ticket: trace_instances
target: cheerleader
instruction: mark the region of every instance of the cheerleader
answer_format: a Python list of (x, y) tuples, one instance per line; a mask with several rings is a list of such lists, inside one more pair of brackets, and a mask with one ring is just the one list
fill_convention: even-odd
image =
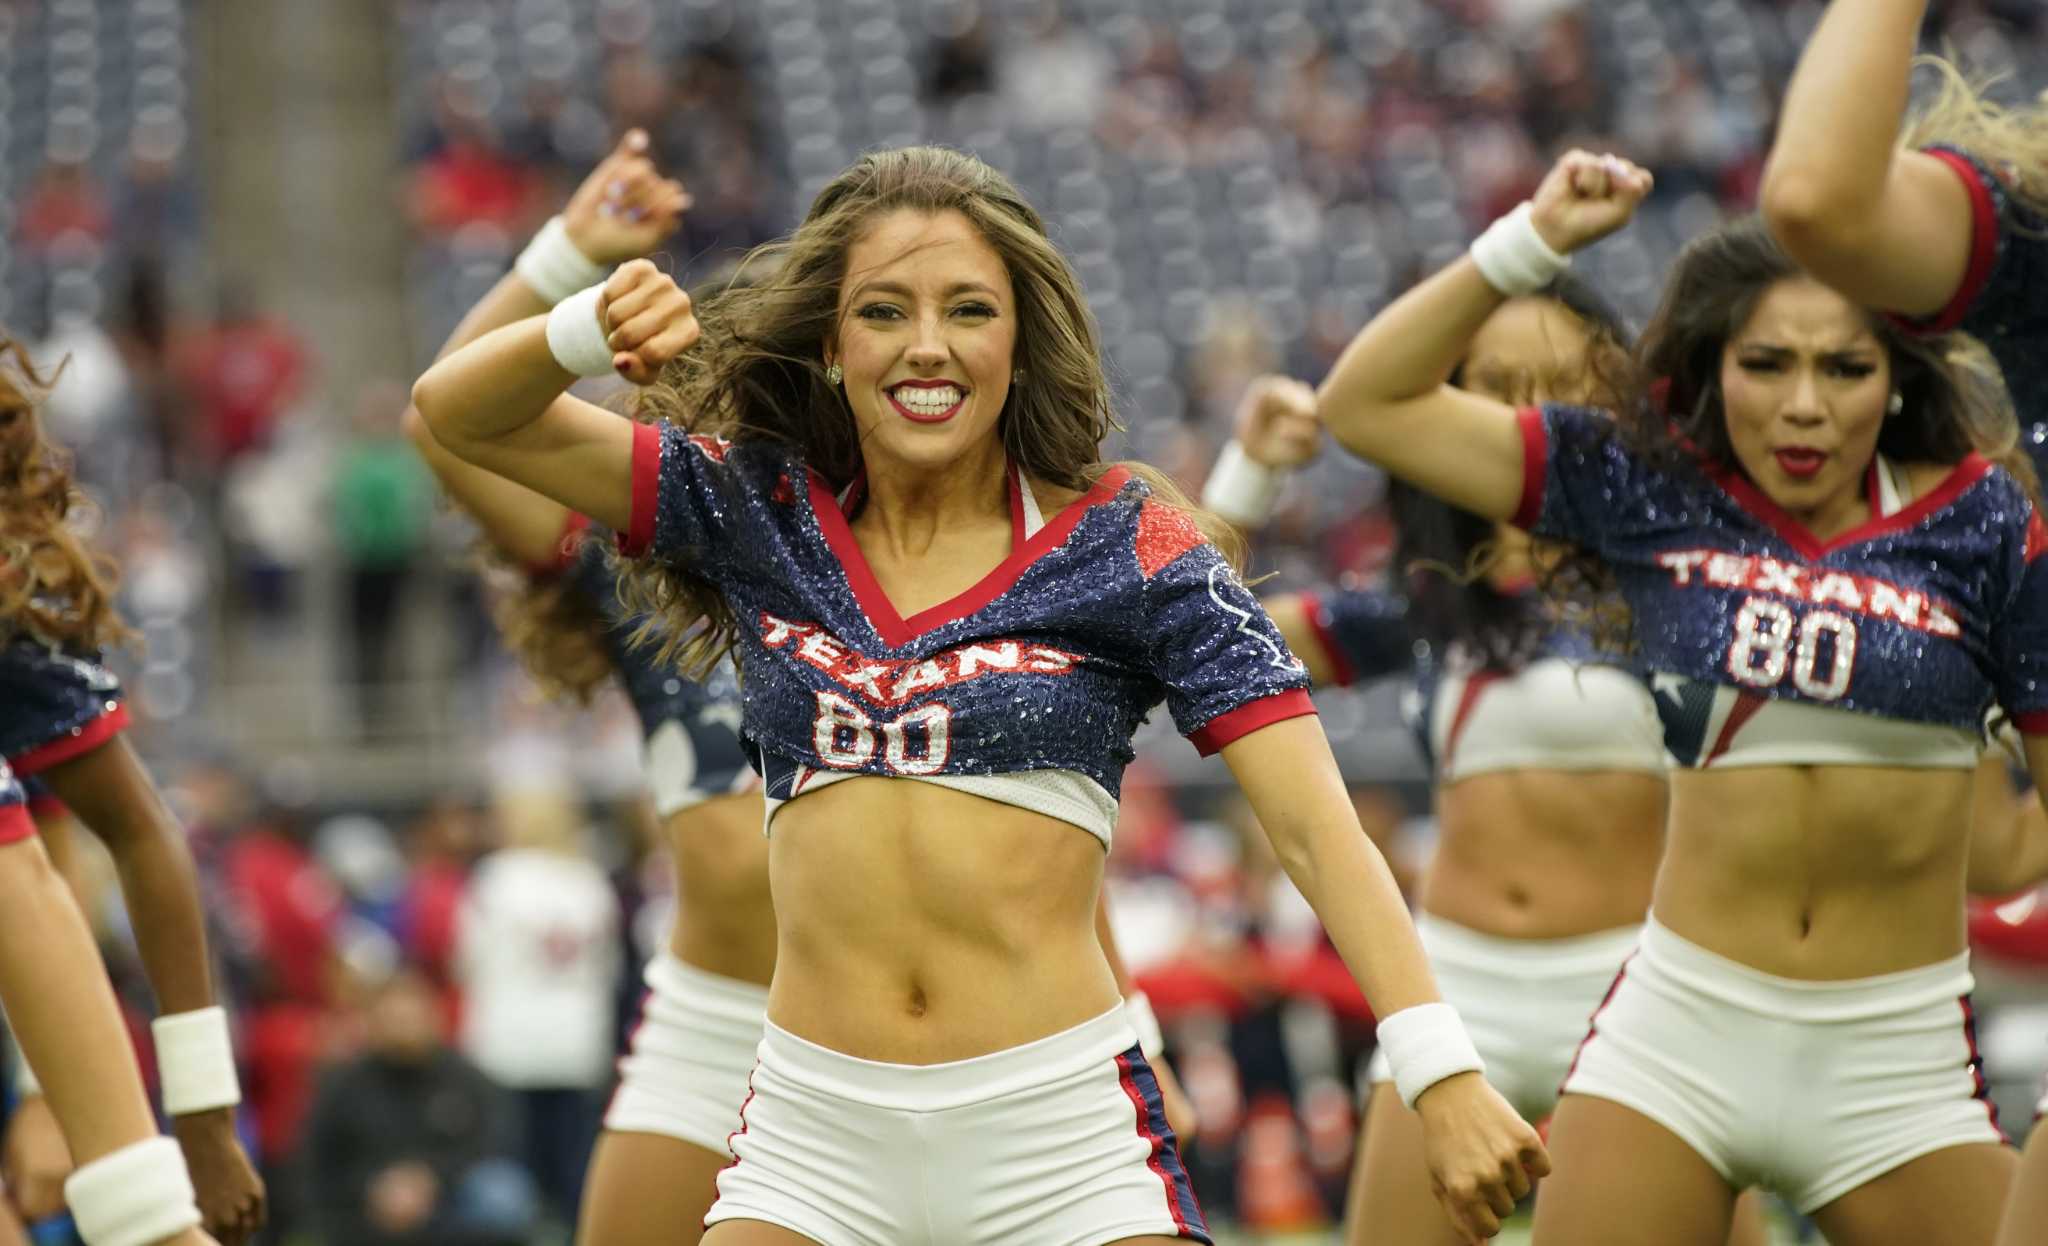
[[(1666, 843), (1639, 949), (1613, 983), (1567, 1076), (1550, 1132), (1559, 1167), (1535, 1214), (1538, 1243), (1720, 1243), (1738, 1189), (1774, 1187), (1836, 1243), (1990, 1243), (2013, 1162), (1992, 1118), (1975, 1049), (1962, 918), (1972, 793), (1986, 711), (1995, 698), (2026, 731), (2046, 721), (2048, 530), (2035, 515), (2027, 462), (1990, 463), (2010, 413), (1941, 339), (1911, 339), (1799, 271), (1753, 220), (1718, 229), (1685, 249), (1639, 347), (1639, 373), (1658, 382), (1622, 405), (1622, 420), (1557, 403), (1524, 409), (1442, 384), (1502, 299), (1547, 285), (1575, 251), (1623, 225), (1649, 187), (1649, 176), (1622, 161), (1574, 152), (1559, 162), (1533, 200), (1488, 230), (1467, 257), (1404, 296), (1359, 334), (1320, 391), (1319, 411), (1341, 443), (1453, 504), (1571, 546), (1617, 583), (1674, 768)], [(2034, 768), (2048, 763), (2047, 745), (2028, 737)]]
[[(88, 1246), (140, 1246), (155, 1242), (209, 1243), (185, 1158), (178, 1145), (158, 1135), (129, 1038), (92, 936), (67, 885), (38, 843), (22, 785), (0, 750), (0, 894), (0, 994), (28, 1067), (39, 1072), (41, 1092), (61, 1127), (76, 1167), (64, 1183), (64, 1198)], [(31, 393), (43, 385), (16, 343), (0, 341), (12, 372), (0, 371), (0, 610), (16, 630), (39, 617), (55, 624), (109, 625), (104, 576), (61, 525), (72, 496), (68, 472), (42, 437)], [(16, 691), (23, 686), (0, 674), (0, 688), (8, 691), (0, 727), (12, 739), (49, 728), (43, 702)]]
[[(697, 670), (730, 646), (745, 673), (745, 731), (766, 781), (779, 949), (760, 1056), (706, 1243), (1087, 1243), (1210, 1240), (1094, 925), (1104, 854), (1133, 731), (1159, 698), (1204, 751), (1220, 751), (1375, 1005), (1403, 1093), (1423, 1114), (1435, 1179), (1468, 1241), (1488, 1236), (1546, 1163), (1534, 1134), (1485, 1083), (1457, 1015), (1437, 997), (1388, 871), (1360, 830), (1305, 693), (1306, 678), (1224, 557), (1169, 491), (1095, 457), (1110, 423), (1106, 383), (1080, 286), (1036, 214), (995, 171), (958, 152), (916, 147), (868, 154), (823, 189), (768, 278), (710, 301), (703, 330), (675, 282), (638, 260), (542, 316), (495, 331), (441, 361), (414, 386), (414, 401), (442, 447), (621, 532), (635, 592), (668, 625), (671, 654)], [(632, 421), (562, 395), (574, 375), (616, 372), (643, 386), (640, 406), (732, 430), (730, 439)]]
[[(1966, 331), (1984, 343), (1996, 358), (2020, 414), (2024, 444), (2040, 462), (2048, 452), (2048, 354), (2041, 347), (2048, 324), (2048, 106), (2006, 110), (1979, 96), (1953, 67), (1942, 63), (1943, 89), (1931, 105), (1905, 126), (1911, 71), (1926, 0), (1835, 0), (1824, 15), (1795, 73), (1763, 186), (1763, 211), (1775, 235), (1802, 266), (1859, 301), (1891, 311), (1917, 332)], [(2045, 868), (2041, 826), (2025, 816), (1993, 821), (2008, 834), (1978, 850), (1992, 865), (1978, 882), (1986, 890), (2010, 892), (2038, 882)], [(2048, 1125), (2034, 1125), (2001, 1240), (2007, 1246), (2033, 1241), (2048, 1218)], [(1996, 780), (1990, 781), (1986, 800), (2001, 800)], [(2046, 1093), (2036, 1116), (2048, 1110)]]

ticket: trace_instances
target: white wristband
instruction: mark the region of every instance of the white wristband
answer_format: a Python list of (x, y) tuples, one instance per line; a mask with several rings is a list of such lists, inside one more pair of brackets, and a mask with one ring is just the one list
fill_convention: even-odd
[(1536, 293), (1549, 285), (1569, 267), (1569, 258), (1552, 249), (1534, 227), (1532, 203), (1525, 201), (1494, 222), (1470, 247), (1470, 255), (1487, 281), (1499, 292), (1510, 297)]
[(546, 324), (546, 340), (555, 360), (566, 370), (578, 376), (589, 377), (613, 374), (613, 356), (604, 327), (598, 316), (597, 306), (604, 286), (594, 284), (557, 303), (548, 316)]
[(152, 1024), (165, 1111), (173, 1117), (239, 1105), (241, 1098), (226, 1011), (219, 1006), (157, 1017)]
[(1240, 442), (1233, 439), (1223, 449), (1210, 473), (1202, 494), (1202, 506), (1231, 522), (1252, 528), (1262, 526), (1269, 517), (1286, 482), (1286, 474), (1251, 459)]
[(1439, 1002), (1409, 1007), (1380, 1020), (1376, 1029), (1381, 1050), (1385, 1053), (1402, 1101), (1411, 1109), (1424, 1091), (1450, 1076), (1467, 1072), (1484, 1072), (1484, 1066), (1452, 1005)]
[(1137, 1036), (1140, 1052), (1148, 1062), (1159, 1060), (1164, 1050), (1164, 1036), (1159, 1022), (1146, 993), (1142, 991), (1135, 991), (1125, 998), (1125, 1008), (1128, 1019)]
[(557, 304), (574, 293), (603, 281), (607, 274), (607, 269), (584, 256), (569, 237), (562, 216), (556, 215), (540, 229), (515, 261), (514, 270), (540, 297), (551, 305)]
[(88, 1246), (149, 1246), (201, 1224), (194, 1188), (177, 1144), (169, 1138), (157, 1137), (123, 1147), (75, 1170), (64, 1184), (65, 1199), (81, 1237)]

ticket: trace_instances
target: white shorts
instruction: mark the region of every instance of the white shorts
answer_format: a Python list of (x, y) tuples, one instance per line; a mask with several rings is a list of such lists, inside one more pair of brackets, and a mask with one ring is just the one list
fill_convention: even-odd
[(929, 1066), (876, 1063), (836, 1053), (767, 1024), (745, 1109), (706, 1224), (745, 1218), (779, 1225), (828, 1246), (1096, 1246), (1136, 1235), (1161, 1235), (1208, 1243), (1210, 1239), (1165, 1118), (1156, 1082), (1120, 1006), (1088, 1022), (1038, 1041), (977, 1058)]
[(642, 1015), (619, 1067), (621, 1080), (603, 1120), (606, 1130), (660, 1134), (722, 1154), (731, 1133), (739, 1127), (739, 1112), (764, 1028), (768, 987), (708, 973), (683, 963), (666, 949), (647, 965)]
[[(1486, 1068), (1485, 1077), (1522, 1116), (1533, 1123), (1546, 1117), (1555, 1105), (1559, 1086), (1597, 1008), (1622, 964), (1636, 948), (1641, 927), (1629, 926), (1569, 938), (1534, 940), (1502, 938), (1419, 912), (1414, 922), (1444, 1000), (1456, 1007)], [(1374, 1052), (1366, 1073), (1372, 1084), (1393, 1080), (1384, 1052)]]
[(1955, 1145), (2002, 1142), (1977, 1054), (1967, 954), (1907, 971), (1847, 981), (1796, 981), (1762, 973), (1684, 940), (1652, 920), (1598, 1012), (1562, 1089), (1618, 1102), (1672, 1130), (1737, 1189), (1759, 1184), (1778, 1192), (1805, 1214), (1916, 1158)]

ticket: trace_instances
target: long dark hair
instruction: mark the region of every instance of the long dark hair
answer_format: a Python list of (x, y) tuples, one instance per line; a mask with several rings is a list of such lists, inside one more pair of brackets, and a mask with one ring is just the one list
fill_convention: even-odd
[[(736, 448), (764, 444), (785, 446), (836, 486), (853, 478), (863, 462), (858, 432), (842, 391), (825, 377), (824, 346), (839, 329), (839, 295), (850, 250), (880, 216), (899, 210), (961, 213), (1002, 259), (1015, 290), (1018, 322), (1015, 361), (1029, 382), (1012, 388), (997, 428), (1010, 460), (1031, 477), (1065, 489), (1088, 490), (1111, 466), (1100, 459), (1099, 444), (1116, 426), (1095, 323), (1076, 272), (1048, 236), (1044, 221), (1009, 179), (969, 153), (923, 145), (869, 152), (828, 183), (793, 234), (756, 252), (777, 267), (752, 285), (733, 285), (696, 305), (702, 338), (639, 395), (637, 418), (665, 420), (731, 438)], [(729, 649), (739, 627), (716, 587), (683, 560), (648, 559), (622, 577), (627, 606), (648, 618), (642, 636), (662, 638), (661, 660), (701, 673)], [(1122, 464), (1150, 487), (1157, 500), (1183, 511), (1234, 565), (1242, 563), (1243, 539), (1235, 529), (1191, 505), (1163, 475), (1140, 463)]]
[[(1552, 625), (1546, 603), (1533, 593), (1501, 591), (1487, 577), (1499, 551), (1495, 522), (1452, 505), (1396, 478), (1389, 485), (1388, 502), (1396, 531), (1395, 563), (1410, 601), (1411, 630), (1439, 653), (1458, 646), (1491, 668), (1512, 669), (1528, 662)], [(1629, 331), (1619, 311), (1588, 282), (1567, 272), (1536, 296), (1558, 304), (1575, 316), (1591, 336), (1584, 365), (1593, 399), (1603, 404), (1616, 402), (1629, 392)], [(1552, 585), (1562, 561), (1538, 556), (1538, 578), (1552, 594), (1582, 598), (1591, 594), (1592, 584)], [(1453, 385), (1463, 384), (1463, 362), (1448, 378)]]

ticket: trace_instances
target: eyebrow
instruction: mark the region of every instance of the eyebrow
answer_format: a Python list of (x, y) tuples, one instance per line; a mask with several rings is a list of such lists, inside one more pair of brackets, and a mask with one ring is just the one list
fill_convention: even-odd
[[(857, 298), (876, 293), (885, 293), (907, 298), (915, 298), (915, 291), (903, 284), (894, 282), (871, 282), (857, 287), (853, 297)], [(982, 282), (966, 281), (953, 283), (943, 291), (944, 298), (952, 298), (964, 293), (980, 293), (993, 297), (999, 297), (998, 292), (992, 287)]]
[[(1812, 353), (1822, 357), (1835, 357), (1859, 355), (1882, 351), (1882, 344), (1875, 341), (1854, 343), (1818, 349)], [(1736, 343), (1737, 351), (1764, 353), (1778, 355), (1794, 355), (1800, 353), (1800, 348), (1762, 340), (1749, 340)]]

